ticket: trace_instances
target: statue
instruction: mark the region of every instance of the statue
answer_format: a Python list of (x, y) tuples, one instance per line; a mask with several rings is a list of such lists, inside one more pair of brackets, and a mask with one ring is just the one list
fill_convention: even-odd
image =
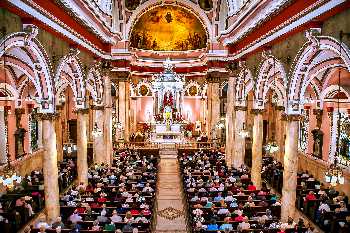
[(173, 104), (173, 97), (171, 92), (169, 91), (167, 91), (164, 95), (163, 104), (164, 108), (167, 106), (171, 106), (172, 108)]

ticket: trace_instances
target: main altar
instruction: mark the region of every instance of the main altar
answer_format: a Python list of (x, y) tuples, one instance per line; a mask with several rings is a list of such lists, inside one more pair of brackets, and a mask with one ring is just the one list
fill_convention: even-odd
[(154, 75), (151, 83), (152, 87), (155, 92), (154, 96), (153, 113), (154, 119), (152, 123), (152, 130), (151, 141), (158, 142), (170, 142), (174, 143), (184, 141), (183, 126), (184, 122), (182, 117), (183, 105), (183, 98), (185, 78), (174, 71), (170, 60), (168, 58), (164, 64), (164, 72)]

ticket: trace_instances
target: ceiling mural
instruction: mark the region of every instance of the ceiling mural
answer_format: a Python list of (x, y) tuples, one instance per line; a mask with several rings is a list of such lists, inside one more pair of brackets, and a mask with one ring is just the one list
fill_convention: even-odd
[(147, 12), (140, 17), (134, 26), (130, 38), (130, 47), (147, 50), (166, 51), (179, 51), (200, 49), (206, 47), (207, 41), (207, 34), (201, 23), (197, 17), (188, 11), (180, 7), (167, 5), (165, 6), (157, 7)]

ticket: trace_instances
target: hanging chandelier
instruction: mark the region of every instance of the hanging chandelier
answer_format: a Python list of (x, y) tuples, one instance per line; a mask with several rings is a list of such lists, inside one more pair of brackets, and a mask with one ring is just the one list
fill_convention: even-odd
[(226, 118), (220, 118), (220, 119), (215, 126), (217, 129), (221, 129), (225, 128)]
[(330, 166), (328, 170), (325, 174), (325, 180), (328, 184), (329, 182), (331, 186), (335, 186), (338, 184), (344, 184), (345, 179), (344, 178), (342, 170), (337, 164), (336, 160), (335, 158), (335, 162), (332, 164)]
[(238, 133), (240, 137), (245, 138), (249, 137), (249, 131), (246, 129), (245, 124), (246, 123), (243, 123), (243, 127), (242, 128), (239, 132), (240, 133)]
[(269, 154), (271, 155), (279, 151), (279, 147), (276, 141), (272, 138), (272, 139), (268, 141), (268, 142), (264, 147), (264, 148), (268, 155)]
[(76, 144), (73, 143), (71, 138), (70, 137), (70, 133), (69, 128), (67, 131), (68, 143), (64, 143), (63, 147), (63, 151), (66, 153), (70, 154), (75, 152), (77, 151), (77, 147)]
[(7, 188), (6, 189), (10, 190), (14, 188), (16, 183), (18, 184), (21, 183), (22, 179), (23, 178), (19, 175), (17, 173), (15, 169), (10, 163), (10, 160), (8, 155), (8, 163), (5, 168), (2, 169), (0, 176), (0, 184)]
[(92, 134), (94, 137), (98, 137), (102, 135), (102, 131), (98, 126), (96, 121), (93, 128)]

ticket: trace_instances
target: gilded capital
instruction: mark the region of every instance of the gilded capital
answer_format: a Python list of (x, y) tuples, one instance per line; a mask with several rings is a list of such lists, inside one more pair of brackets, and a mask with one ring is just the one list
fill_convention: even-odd
[(90, 109), (91, 108), (93, 110), (104, 110), (105, 107), (101, 105), (95, 106), (97, 105), (91, 105)]
[(247, 111), (247, 107), (245, 106), (236, 106), (234, 107), (235, 111)]
[(59, 116), (59, 114), (55, 113), (37, 113), (36, 115), (35, 113), (35, 118), (41, 120), (47, 120), (52, 121), (56, 120)]
[(284, 113), (283, 115), (282, 113), (282, 120), (285, 121), (300, 121), (302, 119), (301, 115), (297, 114), (291, 114), (289, 115)]
[(252, 108), (251, 113), (255, 115), (263, 114), (265, 111), (265, 109), (253, 109)]
[(89, 108), (78, 108), (73, 111), (77, 114), (88, 114), (89, 112)]

